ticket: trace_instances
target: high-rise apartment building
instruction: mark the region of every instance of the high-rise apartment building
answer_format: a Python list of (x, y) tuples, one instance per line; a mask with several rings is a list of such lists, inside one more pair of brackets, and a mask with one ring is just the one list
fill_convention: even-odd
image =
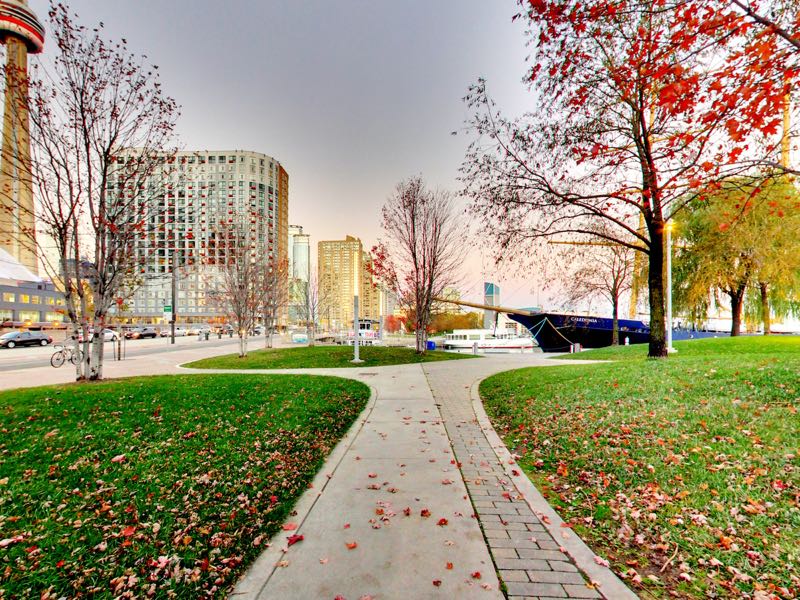
[(359, 318), (366, 320), (379, 320), (382, 315), (382, 292), (372, 276), (369, 269), (371, 258), (368, 252), (364, 252), (360, 239), (347, 235), (344, 240), (322, 241), (318, 243), (318, 276), (321, 295), (324, 299), (320, 319), (327, 328), (337, 330), (351, 328), (353, 324), (353, 299), (355, 289), (359, 291)]
[(176, 272), (177, 288), (175, 310), (179, 322), (206, 322), (222, 315), (220, 302), (213, 300), (214, 276), (212, 264), (225, 252), (220, 236), (221, 229), (230, 224), (245, 225), (256, 255), (268, 258), (276, 269), (287, 263), (288, 199), (288, 174), (278, 161), (264, 154), (248, 151), (184, 151), (165, 157), (163, 169), (154, 175), (147, 185), (154, 190), (148, 220), (133, 248), (139, 267), (139, 285), (121, 316), (140, 322), (156, 322), (164, 320), (164, 306), (172, 305), (171, 285), (173, 264)]

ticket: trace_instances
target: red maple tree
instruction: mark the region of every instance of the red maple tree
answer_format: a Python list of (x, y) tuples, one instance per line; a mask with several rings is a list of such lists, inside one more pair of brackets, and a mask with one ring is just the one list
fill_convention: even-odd
[(650, 357), (666, 357), (663, 265), (665, 224), (695, 199), (704, 197), (733, 175), (750, 180), (770, 176), (757, 168), (774, 157), (784, 98), (798, 72), (792, 61), (779, 62), (789, 50), (776, 47), (784, 39), (757, 23), (735, 5), (726, 7), (707, 0), (700, 2), (648, 0), (518, 0), (523, 10), (514, 18), (526, 20), (532, 53), (529, 79), (538, 107), (520, 120), (505, 119), (492, 102), (481, 80), (466, 98), (476, 112), (472, 124), (479, 136), (469, 149), (462, 171), (467, 194), (473, 198), (472, 210), (486, 226), (500, 256), (524, 255), (531, 242), (554, 236), (574, 235), (598, 236), (587, 224), (599, 219), (606, 223), (602, 239), (641, 251), (649, 258), (648, 282), (651, 323)]

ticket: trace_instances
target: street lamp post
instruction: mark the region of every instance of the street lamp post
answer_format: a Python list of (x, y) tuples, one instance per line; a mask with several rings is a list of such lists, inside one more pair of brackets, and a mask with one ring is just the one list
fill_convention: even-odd
[(177, 312), (176, 299), (177, 295), (176, 292), (177, 284), (176, 261), (175, 251), (173, 247), (171, 254), (171, 296), (172, 296), (171, 328), (170, 343), (175, 345), (175, 331)]
[(354, 327), (354, 357), (351, 363), (363, 363), (359, 356), (359, 296), (356, 289), (354, 296), (354, 321), (353, 319)]
[(668, 353), (677, 352), (672, 343), (672, 278), (672, 240), (671, 236), (673, 225), (671, 221), (667, 221), (665, 229), (666, 235), (666, 265), (667, 277), (666, 300), (666, 344)]

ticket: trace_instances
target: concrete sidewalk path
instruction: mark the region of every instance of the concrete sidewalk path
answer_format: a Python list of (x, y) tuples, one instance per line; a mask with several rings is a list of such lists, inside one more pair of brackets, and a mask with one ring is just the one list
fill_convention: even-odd
[[(447, 434), (421, 367), (417, 365), (368, 369), (313, 370), (313, 374), (330, 374), (360, 379), (374, 388), (374, 402), (325, 466), (310, 493), (301, 501), (295, 521), (297, 529), (281, 533), (272, 540), (273, 545), (254, 565), (229, 597), (258, 599), (375, 598), (502, 598), (492, 561), (464, 484), (454, 460)], [(303, 541), (288, 547), (286, 539), (291, 534), (304, 535)]]
[[(373, 387), (373, 398), (364, 414), (336, 448), (309, 490), (301, 499), (286, 531), (280, 533), (238, 584), (230, 597), (257, 600), (280, 599), (326, 599), (525, 598), (609, 598), (621, 600), (636, 598), (568, 528), (560, 528), (561, 521), (514, 463), (512, 457), (494, 432), (476, 396), (475, 384), (492, 373), (528, 366), (559, 364), (536, 353), (367, 369), (285, 370), (358, 379)], [(287, 537), (302, 534), (303, 539), (289, 547)]]

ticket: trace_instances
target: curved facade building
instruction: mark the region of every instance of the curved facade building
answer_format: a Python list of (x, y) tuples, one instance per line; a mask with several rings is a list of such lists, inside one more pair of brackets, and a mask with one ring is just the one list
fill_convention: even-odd
[(28, 54), (42, 52), (44, 44), (44, 28), (24, 0), (0, 0), (0, 43), (5, 44), (7, 53), (2, 141), (2, 153), (0, 157), (0, 246), (34, 274), (38, 274), (34, 209), (31, 177), (28, 105), (28, 87), (27, 60)]

